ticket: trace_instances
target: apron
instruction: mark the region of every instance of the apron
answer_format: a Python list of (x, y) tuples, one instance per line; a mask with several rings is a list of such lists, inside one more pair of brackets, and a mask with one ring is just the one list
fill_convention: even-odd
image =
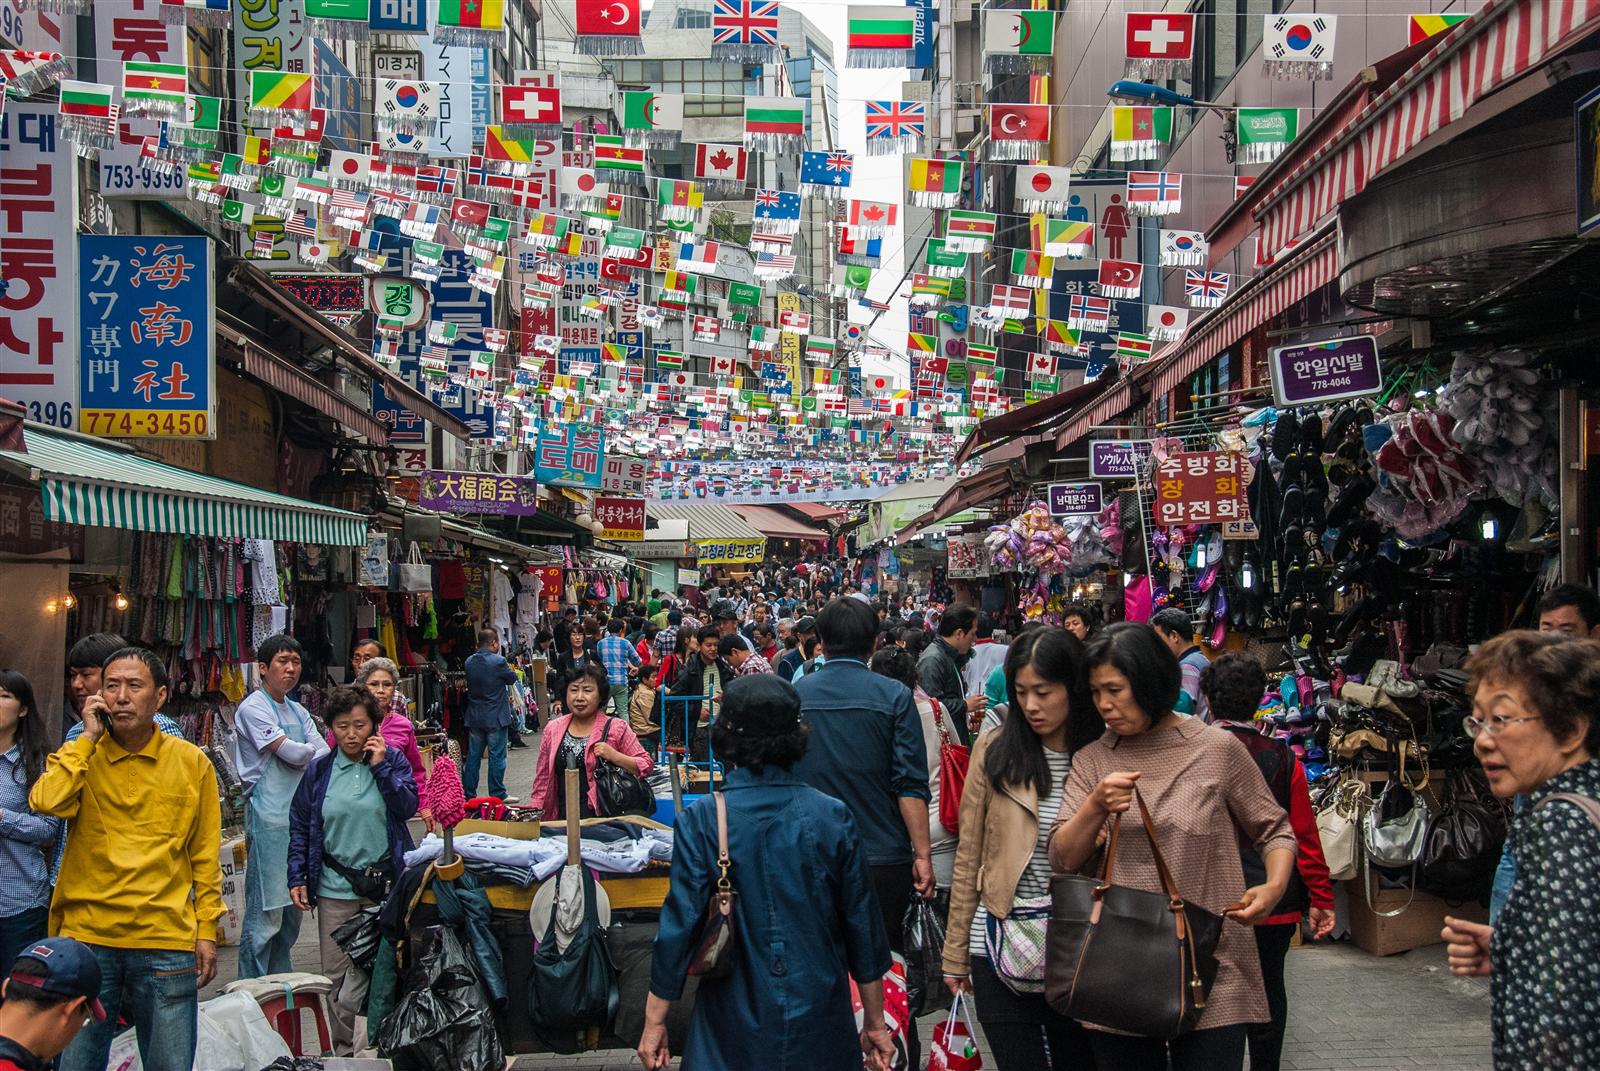
[[(246, 881), (255, 883), (263, 910), (275, 910), (292, 906), (286, 877), (291, 803), (303, 774), (275, 757), (269, 756), (265, 769), (251, 791), (247, 813), (249, 864), (246, 869)], [(293, 714), (291, 700), (281, 706), (268, 698), (278, 716), (278, 724), (290, 740), (299, 743), (307, 743), (301, 720)]]

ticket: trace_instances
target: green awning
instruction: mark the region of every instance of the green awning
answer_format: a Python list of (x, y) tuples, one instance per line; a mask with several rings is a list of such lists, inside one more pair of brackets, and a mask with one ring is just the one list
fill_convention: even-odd
[(367, 546), (368, 520), (365, 516), (197, 473), (140, 457), (110, 444), (102, 446), (31, 423), (25, 430), (26, 452), (0, 451), (0, 464), (39, 485), (46, 520), (60, 523), (201, 536), (250, 538), (339, 546)]

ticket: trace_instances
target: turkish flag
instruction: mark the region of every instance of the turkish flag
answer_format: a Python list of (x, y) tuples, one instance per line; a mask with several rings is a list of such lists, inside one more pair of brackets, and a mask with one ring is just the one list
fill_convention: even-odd
[(639, 36), (641, 31), (641, 0), (585, 0), (576, 5), (576, 31), (577, 35), (612, 36)]
[(1131, 59), (1172, 60), (1190, 60), (1193, 52), (1195, 16), (1191, 13), (1156, 12), (1129, 12), (1126, 16), (1126, 56)]
[(602, 258), (599, 273), (601, 278), (613, 281), (626, 283), (632, 281), (632, 276), (628, 269), (628, 263), (618, 258)]
[(452, 204), (450, 221), (480, 227), (485, 226), (490, 215), (490, 207), (488, 203), (464, 198), (455, 198)]
[(991, 139), (998, 141), (1048, 141), (1050, 133), (1050, 106), (1045, 104), (1006, 103), (991, 105)]
[(1141, 285), (1143, 268), (1142, 263), (1116, 260), (1103, 260), (1099, 262), (1098, 285), (1103, 288), (1109, 287), (1125, 289), (1138, 289)]

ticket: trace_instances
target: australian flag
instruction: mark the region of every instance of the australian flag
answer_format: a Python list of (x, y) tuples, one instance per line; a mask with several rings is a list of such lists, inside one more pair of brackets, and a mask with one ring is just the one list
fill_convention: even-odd
[(777, 220), (799, 220), (801, 213), (801, 199), (798, 193), (766, 189), (756, 191), (755, 200), (755, 218)]
[(828, 188), (844, 189), (850, 186), (853, 169), (853, 155), (844, 151), (806, 151), (801, 154), (800, 180), (803, 184)]

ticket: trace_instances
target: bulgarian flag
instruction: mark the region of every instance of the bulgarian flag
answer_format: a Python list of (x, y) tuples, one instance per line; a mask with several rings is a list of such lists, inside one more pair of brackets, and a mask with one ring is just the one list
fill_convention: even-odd
[(311, 74), (278, 71), (254, 70), (250, 72), (250, 95), (249, 118), (252, 123), (265, 126), (283, 125), (289, 121), (302, 119), (309, 114), (313, 106), (313, 80)]
[(802, 99), (786, 97), (752, 97), (746, 99), (744, 136), (745, 148), (772, 151), (797, 151), (803, 146), (806, 121), (806, 102)]
[(89, 119), (111, 120), (112, 115), (112, 101), (113, 87), (109, 85), (69, 80), (63, 80), (60, 84), (60, 115)]
[(906, 6), (851, 5), (847, 13), (847, 67), (862, 67), (881, 68), (908, 66), (913, 60), (916, 24), (916, 11)]

